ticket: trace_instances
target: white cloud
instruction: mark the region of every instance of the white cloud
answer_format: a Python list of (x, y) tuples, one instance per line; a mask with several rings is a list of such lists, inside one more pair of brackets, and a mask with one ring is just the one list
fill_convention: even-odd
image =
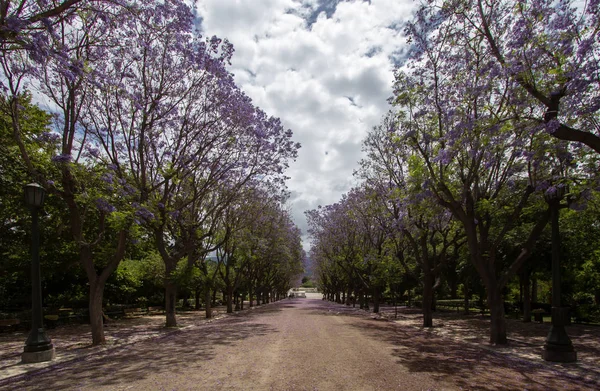
[(348, 191), (353, 183), (352, 173), (361, 157), (361, 142), (370, 128), (378, 123), (388, 108), (387, 99), (391, 94), (393, 78), (393, 60), (405, 45), (400, 25), (409, 18), (414, 6), (412, 1), (387, 0), (355, 1), (313, 0), (203, 0), (196, 6), (201, 17), (203, 34), (230, 39), (236, 50), (232, 63), (232, 70), (239, 86), (268, 114), (280, 117), (285, 125), (294, 131), (294, 140), (303, 143), (298, 159), (289, 169), (292, 213), (299, 227), (306, 233), (303, 211), (338, 201), (342, 193)]

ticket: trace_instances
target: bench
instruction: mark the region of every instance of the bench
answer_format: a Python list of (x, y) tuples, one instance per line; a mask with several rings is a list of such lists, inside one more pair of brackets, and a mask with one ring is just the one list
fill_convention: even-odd
[(20, 323), (20, 319), (12, 318), (14, 319), (0, 319), (0, 330), (5, 330), (5, 329), (9, 331), (17, 327)]
[(440, 309), (446, 309), (455, 311), (459, 314), (464, 308), (464, 303), (442, 303), (438, 302), (437, 304), (436, 302), (436, 307)]
[(122, 310), (126, 318), (127, 317), (140, 316), (145, 314), (145, 312), (140, 308), (126, 308)]
[(46, 325), (49, 329), (51, 329), (55, 328), (57, 324), (59, 319), (59, 315), (55, 314), (49, 314), (44, 316), (45, 321)]

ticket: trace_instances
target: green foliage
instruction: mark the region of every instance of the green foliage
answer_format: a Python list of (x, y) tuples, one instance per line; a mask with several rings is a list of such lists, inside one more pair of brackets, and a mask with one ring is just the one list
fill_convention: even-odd
[(310, 277), (306, 276), (305, 275), (302, 279), (302, 283), (301, 286), (305, 288), (312, 288), (316, 287), (316, 285), (314, 281), (312, 281)]
[(135, 304), (138, 300), (138, 290), (142, 285), (143, 276), (139, 261), (129, 260), (125, 260), (120, 263), (118, 267), (106, 283), (105, 292), (105, 302), (108, 304)]
[(158, 254), (154, 252), (150, 252), (145, 257), (138, 259), (127, 259), (121, 262), (116, 270), (111, 276), (107, 282), (105, 290), (105, 302), (108, 304), (126, 304), (149, 305), (163, 305), (164, 301), (164, 289), (165, 267), (164, 263)]

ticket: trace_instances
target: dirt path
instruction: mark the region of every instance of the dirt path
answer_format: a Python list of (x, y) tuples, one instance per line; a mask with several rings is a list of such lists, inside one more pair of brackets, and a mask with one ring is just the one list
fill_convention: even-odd
[(530, 389), (583, 390), (598, 389), (600, 384), (574, 377), (553, 366), (536, 364), (425, 332), (419, 329), (381, 320), (376, 320), (364, 312), (319, 300), (296, 299), (282, 301), (250, 311), (154, 338), (56, 366), (46, 372), (15, 378), (0, 388), (8, 390), (310, 390), (441, 390), (476, 389), (499, 390)]

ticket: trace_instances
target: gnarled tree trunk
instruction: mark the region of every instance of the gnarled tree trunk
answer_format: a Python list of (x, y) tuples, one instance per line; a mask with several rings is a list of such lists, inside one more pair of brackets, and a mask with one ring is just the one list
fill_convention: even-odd
[(490, 343), (496, 345), (503, 345), (507, 344), (507, 332), (503, 296), (497, 286), (488, 286), (487, 298), (490, 311), (491, 318)]
[(525, 272), (523, 275), (523, 322), (531, 322), (531, 295), (530, 297), (531, 290), (530, 277), (530, 273)]
[(166, 262), (165, 265), (166, 269), (165, 270), (166, 273), (165, 278), (165, 305), (166, 323), (166, 327), (177, 327), (176, 313), (177, 291), (177, 286), (174, 280), (172, 275), (176, 268), (176, 263), (170, 262)]
[(93, 281), (90, 281), (89, 294), (89, 315), (91, 328), (92, 340), (92, 345), (100, 345), (106, 343), (103, 327), (103, 312), (102, 307), (104, 287), (105, 283), (97, 280)]
[(233, 287), (229, 286), (227, 289), (226, 296), (227, 294), (227, 313), (232, 313), (233, 311)]
[(423, 289), (422, 311), (423, 315), (423, 327), (433, 327), (432, 314), (433, 290), (433, 279), (430, 272), (424, 272)]
[(380, 290), (378, 286), (375, 286), (373, 289), (373, 312), (375, 313), (379, 313), (380, 301)]
[(207, 283), (204, 289), (205, 301), (205, 315), (207, 319), (213, 318), (212, 317), (211, 296), (211, 292), (210, 288)]

